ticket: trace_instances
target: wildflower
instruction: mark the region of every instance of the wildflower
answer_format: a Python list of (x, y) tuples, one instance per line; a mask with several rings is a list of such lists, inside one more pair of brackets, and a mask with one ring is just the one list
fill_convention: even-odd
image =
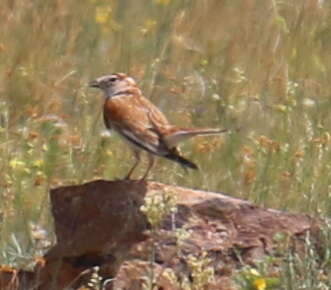
[(108, 22), (111, 17), (112, 11), (111, 7), (109, 6), (98, 6), (100, 7), (96, 7), (95, 16), (95, 21), (100, 24), (104, 24)]
[(22, 161), (17, 159), (13, 159), (9, 162), (9, 166), (13, 169), (15, 170), (16, 169), (21, 170), (19, 169), (24, 169), (26, 165), (25, 162)]
[(169, 4), (171, 0), (155, 0), (156, 3), (162, 5), (166, 6), (167, 5)]
[(253, 284), (256, 290), (265, 290), (267, 286), (266, 280), (263, 278), (258, 278), (254, 280)]

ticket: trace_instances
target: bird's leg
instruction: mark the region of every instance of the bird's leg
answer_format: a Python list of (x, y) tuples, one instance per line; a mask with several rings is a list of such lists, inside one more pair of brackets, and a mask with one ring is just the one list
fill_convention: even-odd
[(141, 159), (140, 156), (140, 152), (139, 150), (135, 150), (134, 149), (133, 154), (134, 152), (135, 162), (130, 170), (126, 176), (125, 179), (130, 179), (131, 176), (134, 170), (135, 170), (139, 163)]
[(148, 153), (148, 167), (144, 175), (141, 179), (141, 180), (145, 180), (147, 178), (149, 171), (153, 168), (155, 161), (154, 157), (153, 155)]

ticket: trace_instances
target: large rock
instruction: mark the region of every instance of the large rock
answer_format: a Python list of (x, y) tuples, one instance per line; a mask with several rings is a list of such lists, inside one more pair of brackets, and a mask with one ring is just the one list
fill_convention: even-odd
[[(107, 289), (126, 290), (142, 289), (143, 285), (152, 279), (160, 290), (180, 289), (180, 282), (194, 280), (194, 274), (189, 261), (192, 257), (209, 260), (208, 265), (214, 268), (215, 277), (205, 289), (234, 289), (231, 280), (232, 270), (240, 265), (239, 260), (249, 263), (253, 263), (267, 254), (272, 254), (279, 239), (275, 239), (276, 234), (283, 233), (291, 239), (291, 246), (299, 250), (302, 246), (307, 231), (319, 230), (316, 221), (306, 215), (289, 213), (258, 207), (249, 202), (227, 196), (222, 194), (189, 189), (152, 182), (124, 181), (109, 181), (99, 180), (82, 185), (63, 187), (51, 190), (50, 196), (57, 243), (45, 256), (45, 265), (37, 267), (39, 290), (72, 288), (77, 289), (90, 279), (92, 266), (100, 266), (99, 275), (110, 282), (106, 283)], [(165, 217), (161, 224), (151, 230), (151, 226), (141, 209), (145, 197), (160, 194), (160, 192), (176, 196), (176, 212)], [(178, 235), (181, 229), (183, 234)]]

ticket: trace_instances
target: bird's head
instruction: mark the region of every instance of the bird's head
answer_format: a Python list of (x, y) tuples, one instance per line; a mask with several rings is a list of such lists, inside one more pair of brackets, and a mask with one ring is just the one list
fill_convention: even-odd
[(105, 92), (106, 97), (110, 97), (121, 92), (132, 88), (136, 86), (136, 83), (133, 78), (130, 77), (123, 73), (116, 73), (114, 74), (102, 76), (88, 83), (90, 87), (98, 88)]

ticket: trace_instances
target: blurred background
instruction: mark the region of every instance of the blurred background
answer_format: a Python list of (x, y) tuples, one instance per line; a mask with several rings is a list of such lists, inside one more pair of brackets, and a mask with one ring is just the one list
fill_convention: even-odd
[[(322, 216), (330, 216), (331, 186), (330, 118), (331, 100), (331, 2), (322, 0), (288, 1), (266, 0), (136, 0), (56, 0), (50, 1), (2, 0), (0, 5), (0, 263), (26, 265), (37, 254), (42, 252), (53, 242), (52, 225), (49, 212), (48, 191), (53, 187), (85, 182), (100, 178), (111, 179), (123, 177), (132, 165), (133, 159), (130, 151), (115, 134), (109, 135), (105, 130), (102, 115), (103, 96), (101, 92), (87, 87), (87, 82), (101, 75), (123, 71), (136, 79), (146, 96), (162, 110), (173, 123), (186, 127), (195, 126), (233, 129), (232, 133), (219, 137), (197, 138), (182, 145), (183, 155), (199, 165), (200, 171), (187, 173), (174, 163), (166, 160), (159, 160), (150, 178), (161, 182), (221, 192), (251, 201), (264, 206)], [(146, 168), (144, 163), (134, 177), (139, 178)]]

